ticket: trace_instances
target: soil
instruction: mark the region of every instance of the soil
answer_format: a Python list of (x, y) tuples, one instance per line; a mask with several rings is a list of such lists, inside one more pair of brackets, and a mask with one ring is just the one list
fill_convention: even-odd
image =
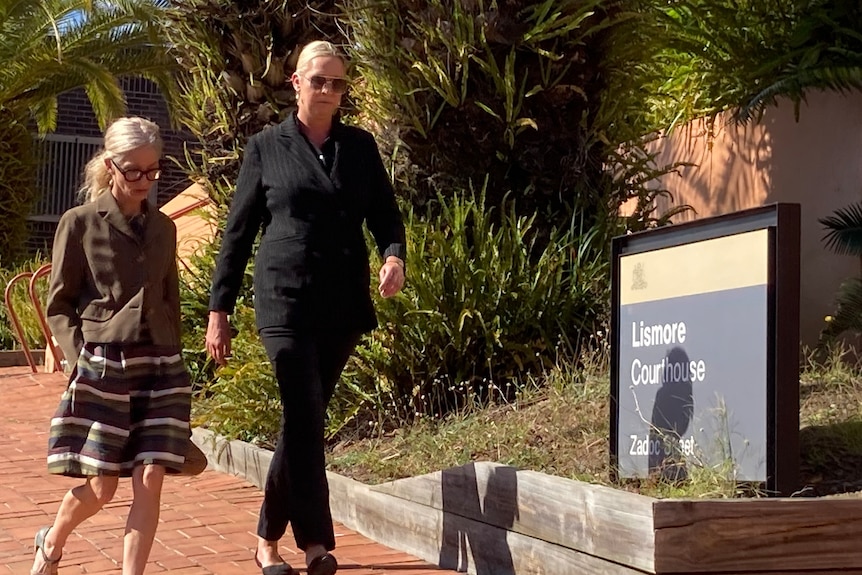
[(803, 385), (800, 390), (801, 411), (800, 416), (802, 424), (799, 437), (800, 445), (800, 482), (802, 486), (798, 494), (802, 496), (862, 495), (862, 414), (860, 410), (860, 387), (856, 385), (826, 386), (819, 384)]

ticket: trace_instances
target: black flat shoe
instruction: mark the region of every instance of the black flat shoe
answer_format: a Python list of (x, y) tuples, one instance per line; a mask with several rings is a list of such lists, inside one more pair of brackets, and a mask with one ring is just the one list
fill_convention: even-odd
[(334, 556), (327, 552), (311, 561), (307, 570), (308, 575), (334, 575), (338, 568), (338, 564)]
[(300, 574), (287, 563), (282, 560), (282, 563), (263, 567), (255, 551), (254, 559), (257, 566), (261, 569), (262, 575), (298, 575)]

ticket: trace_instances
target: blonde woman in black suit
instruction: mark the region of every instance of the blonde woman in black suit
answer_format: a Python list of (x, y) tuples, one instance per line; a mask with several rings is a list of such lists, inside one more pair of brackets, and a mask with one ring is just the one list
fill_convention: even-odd
[(348, 85), (345, 58), (333, 44), (316, 40), (302, 49), (291, 82), (297, 94), (297, 112), (278, 126), (263, 130), (248, 141), (223, 237), (223, 241), (213, 278), (206, 348), (217, 363), (224, 364), (232, 348), (228, 316), (232, 312), (255, 238), (262, 232), (254, 269), (255, 309), (257, 327), (278, 381), (283, 409), (281, 432), (269, 471), (257, 531), (259, 539), (255, 557), (264, 575), (288, 575), (296, 572), (279, 556), (278, 543), (290, 523), (297, 546), (304, 551), (309, 575), (333, 575), (338, 564), (331, 552), (335, 545), (324, 459), (324, 416), (342, 370), (361, 335), (378, 325), (369, 291), (370, 275), (369, 262), (362, 229), (367, 224), (383, 260), (377, 289), (384, 298), (395, 294), (404, 286), (405, 232), (391, 185), (372, 134), (340, 123), (335, 116)]
[(92, 158), (85, 169), (84, 204), (68, 211), (61, 217), (55, 237), (46, 316), (71, 370), (69, 385), (51, 422), (48, 455), (48, 472), (86, 479), (64, 496), (52, 525), (38, 530), (35, 540), (36, 554), (31, 575), (56, 574), (65, 542), (73, 530), (112, 499), (120, 477), (132, 477), (133, 498), (123, 540), (122, 575), (141, 575), (145, 569), (159, 520), (161, 490), (165, 472), (182, 472), (189, 444), (190, 381), (181, 356), (179, 287), (176, 254), (176, 229), (173, 222), (148, 202), (148, 194), (161, 172), (162, 142), (157, 125), (141, 117), (118, 118), (104, 133), (104, 149)]

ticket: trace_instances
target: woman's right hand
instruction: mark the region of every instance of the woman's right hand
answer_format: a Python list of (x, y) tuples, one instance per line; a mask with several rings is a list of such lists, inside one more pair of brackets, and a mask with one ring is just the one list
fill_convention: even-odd
[(205, 341), (206, 341), (206, 349), (208, 353), (218, 365), (222, 366), (226, 364), (227, 360), (231, 355), (231, 333), (227, 313), (222, 311), (210, 311)]

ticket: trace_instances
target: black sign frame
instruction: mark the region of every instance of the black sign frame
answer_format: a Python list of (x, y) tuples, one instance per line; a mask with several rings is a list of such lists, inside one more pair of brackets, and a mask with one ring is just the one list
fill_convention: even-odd
[(620, 374), (620, 338), (622, 332), (620, 322), (620, 257), (765, 229), (769, 232), (767, 283), (767, 317), (766, 414), (766, 467), (767, 479), (764, 488), (769, 495), (791, 496), (799, 487), (799, 390), (800, 250), (801, 207), (794, 203), (777, 203), (770, 205), (653, 229), (614, 238), (612, 242), (611, 376), (610, 429), (610, 467), (612, 481), (620, 481), (618, 461)]

